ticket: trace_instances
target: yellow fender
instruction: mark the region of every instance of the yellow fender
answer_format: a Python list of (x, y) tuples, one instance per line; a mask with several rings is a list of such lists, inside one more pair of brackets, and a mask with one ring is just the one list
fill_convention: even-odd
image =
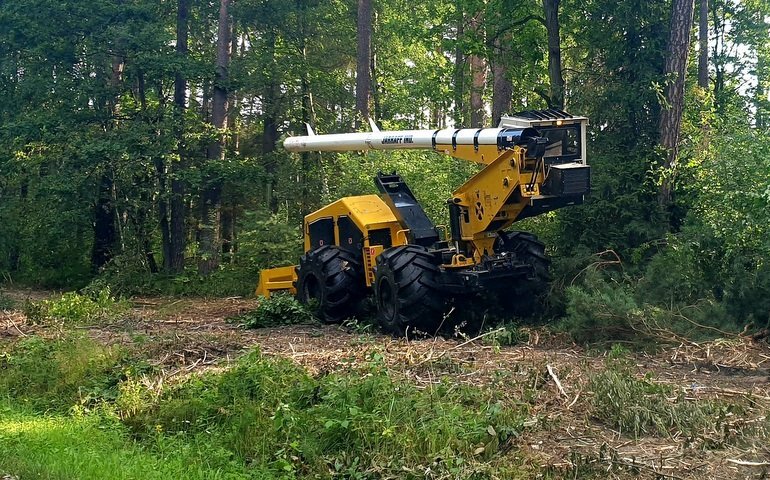
[(282, 291), (286, 291), (296, 295), (296, 290), (293, 284), (297, 281), (296, 266), (286, 266), (277, 268), (261, 270), (260, 275), (260, 279), (255, 294), (258, 296), (270, 297), (271, 293)]

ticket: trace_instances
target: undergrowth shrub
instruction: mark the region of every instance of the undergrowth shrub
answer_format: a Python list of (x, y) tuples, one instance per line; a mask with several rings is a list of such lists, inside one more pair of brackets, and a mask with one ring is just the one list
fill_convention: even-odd
[(529, 334), (527, 330), (521, 328), (521, 326), (515, 323), (510, 322), (506, 322), (491, 328), (486, 332), (487, 336), (483, 338), (485, 343), (496, 347), (517, 345), (528, 342), (529, 338)]
[(84, 336), (72, 334), (56, 339), (45, 339), (38, 337), (30, 337), (21, 340), (3, 352), (0, 358), (0, 395), (16, 400), (37, 410), (66, 411), (75, 406), (90, 407), (103, 400), (116, 398), (118, 391), (117, 384), (125, 374), (127, 354), (118, 347), (102, 345)]
[(642, 282), (635, 281), (628, 276), (607, 274), (591, 270), (580, 283), (568, 287), (566, 291), (567, 304), (565, 316), (556, 326), (569, 333), (577, 341), (582, 343), (628, 341), (643, 345), (653, 343), (680, 342), (684, 339), (705, 340), (737, 332), (739, 328), (734, 319), (728, 312), (726, 304), (707, 297), (691, 303), (660, 302), (653, 300)]
[(238, 458), (255, 465), (268, 465), (278, 475), (313, 477), (368, 478), (399, 477), (410, 471), (424, 472), (428, 466), (436, 474), (467, 479), (484, 467), (481, 462), (493, 458), (502, 446), (520, 432), (526, 413), (524, 407), (508, 403), (491, 392), (444, 383), (424, 391), (407, 382), (391, 378), (382, 366), (380, 356), (375, 354), (360, 374), (334, 375), (311, 378), (305, 370), (286, 360), (268, 359), (255, 352), (241, 359), (233, 369), (219, 375), (211, 374), (195, 377), (165, 391), (155, 402), (137, 410), (119, 412), (126, 422), (138, 436), (150, 436), (159, 431), (191, 435), (207, 433), (213, 444), (221, 444)]
[(655, 382), (651, 374), (640, 378), (633, 373), (631, 362), (621, 359), (611, 359), (607, 362), (605, 370), (590, 377), (589, 384), (592, 394), (590, 415), (624, 434), (636, 437), (643, 435), (654, 435), (667, 436), (680, 434), (691, 439), (713, 432), (720, 432), (722, 426), (734, 413), (741, 413), (741, 407), (736, 404), (729, 404), (713, 400), (692, 400), (685, 398), (684, 391), (678, 391), (672, 386)]
[(2, 292), (0, 290), (0, 310), (11, 310), (15, 307), (15, 303), (12, 299)]
[(235, 317), (230, 318), (229, 321), (242, 325), (248, 328), (260, 328), (307, 323), (312, 323), (316, 321), (314, 316), (308, 307), (296, 300), (293, 295), (286, 293), (276, 293), (267, 298), (261, 298), (257, 306), (254, 310), (239, 315)]
[(177, 275), (150, 272), (141, 264), (137, 265), (135, 259), (118, 256), (112, 260), (100, 275), (92, 280), (87, 288), (97, 290), (108, 288), (117, 294), (125, 296), (142, 295), (201, 296), (245, 296), (252, 295), (256, 286), (258, 276), (253, 270), (237, 264), (223, 264), (220, 268), (205, 276), (199, 274), (196, 266), (190, 265), (181, 273)]
[(25, 306), (25, 312), (29, 320), (43, 323), (50, 321), (65, 323), (81, 323), (95, 321), (105, 321), (114, 320), (128, 310), (129, 306), (128, 301), (115, 299), (108, 287), (97, 291), (86, 293), (68, 292), (61, 295), (58, 299), (46, 300), (39, 302), (28, 302)]
[(581, 284), (568, 287), (566, 291), (567, 304), (565, 317), (559, 324), (559, 328), (567, 330), (577, 342), (589, 342), (614, 341), (627, 339), (638, 338), (638, 329), (643, 312), (634, 297), (632, 290), (626, 285), (617, 282), (604, 280), (596, 272), (591, 272)]
[(161, 272), (152, 273), (144, 258), (133, 253), (116, 255), (97, 277), (91, 280), (90, 287), (97, 289), (108, 287), (115, 293), (128, 296), (135, 295), (218, 296), (248, 296), (253, 295), (261, 269), (295, 264), (302, 252), (302, 235), (298, 226), (287, 222), (285, 215), (271, 215), (264, 212), (245, 212), (239, 227), (238, 248), (235, 253), (224, 256), (220, 267), (206, 276), (199, 274), (196, 262), (189, 262), (183, 272), (174, 275)]

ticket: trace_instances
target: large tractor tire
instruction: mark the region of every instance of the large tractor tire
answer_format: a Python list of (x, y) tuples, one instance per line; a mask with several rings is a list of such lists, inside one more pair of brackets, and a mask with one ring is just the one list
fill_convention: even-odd
[(531, 317), (543, 310), (550, 285), (551, 277), (549, 272), (550, 260), (545, 251), (545, 245), (533, 234), (521, 231), (513, 231), (511, 232), (500, 232), (495, 247), (497, 253), (507, 252), (514, 254), (519, 262), (527, 264), (532, 267), (530, 274), (524, 278), (513, 280), (514, 284), (500, 290), (497, 295), (505, 314), (520, 317)]
[(423, 247), (416, 245), (406, 245), (388, 249), (378, 256), (374, 289), (379, 323), (383, 329), (397, 336), (403, 336), (407, 329), (433, 335), (441, 326), (445, 305), (445, 297), (442, 293), (439, 281), (440, 271), (432, 255)]
[(355, 315), (358, 311), (361, 301), (366, 295), (365, 279), (362, 264), (353, 253), (335, 246), (326, 245), (308, 252), (300, 258), (296, 281), (297, 298), (300, 302), (316, 309), (316, 314), (323, 323), (338, 323)]

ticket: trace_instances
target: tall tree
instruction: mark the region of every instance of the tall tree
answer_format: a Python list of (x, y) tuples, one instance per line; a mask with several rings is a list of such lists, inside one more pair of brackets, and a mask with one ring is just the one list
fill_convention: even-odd
[[(178, 163), (172, 171), (170, 206), (170, 230), (168, 252), (168, 259), (164, 258), (165, 267), (171, 272), (180, 273), (184, 268), (184, 256), (186, 245), (186, 230), (185, 223), (186, 211), (184, 199), (185, 191), (185, 184), (181, 176), (181, 171), (187, 163), (187, 153), (184, 138), (187, 81), (183, 68), (179, 67), (175, 74), (174, 90), (175, 132), (177, 144)], [(178, 0), (177, 7), (176, 46), (177, 61), (184, 64), (188, 56), (188, 35), (189, 0)]]
[(502, 115), (510, 112), (513, 85), (508, 75), (503, 53), (503, 40), (499, 37), (494, 40), (494, 48), (495, 54), (492, 61), (493, 89), (492, 102), (492, 127), (498, 124)]
[(226, 152), (224, 131), (227, 126), (227, 119), (229, 69), (231, 41), (231, 24), (229, 10), (230, 0), (220, 0), (218, 25), (216, 67), (212, 103), (212, 123), (216, 131), (216, 138), (209, 145), (206, 152), (207, 164), (207, 172), (200, 201), (199, 249), (200, 247), (199, 273), (206, 275), (218, 268), (221, 260), (221, 217), (222, 179), (218, 171), (217, 164), (223, 160)]
[(280, 87), (278, 75), (278, 65), (276, 59), (276, 53), (277, 33), (274, 26), (267, 26), (267, 30), (264, 34), (264, 62), (265, 81), (262, 94), (262, 118), (263, 128), (261, 141), (263, 158), (265, 160), (267, 177), (265, 184), (265, 203), (270, 211), (276, 213), (278, 206), (274, 192), (278, 168), (276, 160), (273, 155), (276, 149), (279, 134), (278, 130), (279, 100)]
[(679, 151), (679, 141), (684, 101), (684, 90), (691, 31), (693, 18), (694, 0), (673, 0), (665, 69), (667, 83), (666, 90), (666, 104), (661, 113), (660, 126), (660, 143), (666, 151), (663, 164), (664, 170), (664, 177), (659, 190), (659, 202), (666, 206), (671, 205), (672, 199), (674, 169)]
[(373, 13), (371, 0), (358, 0), (357, 23), (356, 84), (356, 107), (357, 113), (356, 128), (360, 127), (360, 123), (363, 119), (365, 123), (370, 116), (371, 80), (371, 51), (372, 25)]
[(708, 62), (708, 55), (709, 23), (708, 19), (709, 13), (708, 0), (700, 0), (699, 7), (699, 51), (698, 74), (698, 84), (702, 89), (707, 89), (709, 85)]
[(465, 31), (465, 19), (464, 4), (463, 0), (455, 0), (456, 23), (453, 78), (453, 95), (454, 101), (453, 120), (457, 128), (465, 124), (465, 79), (466, 61), (465, 54), (462, 43)]
[[(484, 52), (474, 51), (469, 58), (471, 77), (470, 110), (470, 123), (469, 127), (484, 127), (486, 114), (484, 100), (484, 93), (487, 82), (488, 65)], [(471, 29), (473, 33), (480, 41), (475, 42), (478, 45), (484, 45), (485, 28), (484, 27), (484, 11), (480, 10), (473, 15), (470, 24)]]
[[(105, 157), (104, 168), (98, 186), (97, 200), (94, 206), (94, 219), (93, 223), (94, 237), (91, 259), (92, 267), (97, 270), (103, 267), (112, 259), (117, 238), (116, 215), (114, 203), (114, 181), (109, 159)], [(118, 127), (118, 117), (120, 109), (119, 97), (123, 81), (123, 75), (125, 67), (125, 58), (122, 51), (122, 40), (118, 37), (114, 41), (110, 75), (108, 83), (106, 106), (108, 116), (105, 123), (104, 130), (110, 131)], [(122, 1), (118, 1), (118, 7), (122, 6)]]
[(565, 83), (562, 71), (560, 26), (559, 13), (560, 0), (542, 0), (544, 11), (544, 17), (547, 33), (548, 55), (548, 67), (550, 86), (550, 96), (549, 107), (564, 109), (564, 95)]

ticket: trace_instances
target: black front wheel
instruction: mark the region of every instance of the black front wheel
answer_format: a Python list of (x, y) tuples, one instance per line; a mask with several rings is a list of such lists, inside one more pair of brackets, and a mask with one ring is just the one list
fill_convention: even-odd
[(358, 258), (351, 252), (335, 246), (323, 246), (308, 252), (300, 258), (300, 264), (297, 270), (297, 281), (295, 285), (297, 292), (297, 300), (314, 308), (319, 319), (326, 323), (338, 323), (347, 318), (354, 316), (358, 311), (361, 301), (366, 295), (365, 282), (362, 264)]
[(441, 327), (446, 301), (439, 283), (440, 271), (433, 256), (423, 247), (416, 245), (406, 245), (388, 249), (378, 256), (374, 287), (379, 323), (383, 329), (398, 336), (403, 336), (407, 328), (433, 335)]
[(533, 234), (521, 231), (514, 231), (510, 232), (500, 232), (494, 248), (496, 253), (505, 253), (515, 256), (517, 262), (525, 264), (530, 267), (529, 273), (526, 277), (514, 279), (512, 285), (506, 286), (498, 292), (498, 297), (506, 315), (511, 315), (519, 317), (531, 317), (538, 313), (543, 311), (550, 286), (550, 260), (545, 251), (545, 245)]

